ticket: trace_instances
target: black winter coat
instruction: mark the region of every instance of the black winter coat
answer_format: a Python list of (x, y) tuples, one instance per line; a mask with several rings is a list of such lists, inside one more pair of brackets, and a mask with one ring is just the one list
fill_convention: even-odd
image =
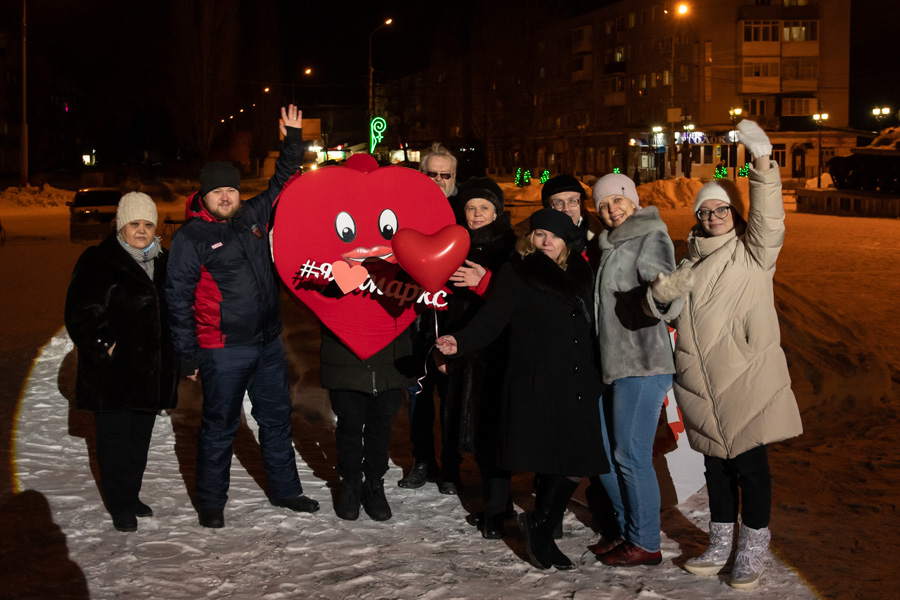
[(320, 352), (320, 383), (324, 389), (354, 391), (374, 395), (390, 390), (406, 389), (415, 379), (415, 363), (412, 350), (412, 343), (409, 327), (384, 348), (364, 361), (360, 359), (332, 332), (327, 327), (322, 326), (322, 342)]
[[(154, 260), (154, 277), (152, 281), (147, 274), (121, 246), (113, 233), (100, 244), (86, 249), (77, 262), (68, 289), (65, 307), (65, 326), (78, 351), (76, 405), (79, 409), (100, 412), (128, 410), (150, 412), (176, 407), (177, 401), (178, 368), (167, 323), (167, 307), (163, 291), (167, 268), (167, 253), (163, 249)], [(115, 342), (112, 357), (106, 352)]]
[[(479, 459), (493, 463), (495, 458), (500, 415), (500, 397), (506, 365), (506, 338), (502, 335), (487, 347), (449, 361), (447, 399), (441, 405), (445, 420), (459, 415), (459, 452), (476, 452)], [(476, 230), (469, 230), (471, 244), (467, 259), (488, 269), (491, 273), (489, 292), (495, 283), (500, 269), (509, 259), (514, 250), (516, 236), (511, 227), (509, 214), (503, 213), (494, 222)], [(467, 288), (451, 287), (453, 294), (448, 297), (448, 306), (444, 331), (458, 330), (466, 326), (485, 303), (485, 299)]]
[(545, 255), (538, 252), (521, 259), (516, 255), (501, 271), (488, 302), (463, 331), (454, 334), (460, 353), (467, 353), (486, 346), (508, 327), (508, 361), (502, 397), (499, 466), (512, 470), (571, 476), (586, 476), (608, 472), (608, 463), (603, 447), (599, 408), (602, 386), (594, 355), (590, 313), (593, 272), (580, 254), (571, 252), (565, 272)]
[(187, 199), (186, 215), (190, 218), (176, 233), (172, 240), (171, 257), (166, 293), (170, 308), (170, 326), (184, 374), (192, 374), (199, 364), (196, 356), (198, 348), (217, 348), (272, 342), (282, 331), (280, 293), (272, 261), (268, 232), (274, 211), (273, 204), (287, 182), (301, 164), (303, 148), (301, 131), (295, 127), (289, 129), (266, 191), (243, 202), (235, 215), (227, 220), (219, 220), (206, 209), (199, 192)]

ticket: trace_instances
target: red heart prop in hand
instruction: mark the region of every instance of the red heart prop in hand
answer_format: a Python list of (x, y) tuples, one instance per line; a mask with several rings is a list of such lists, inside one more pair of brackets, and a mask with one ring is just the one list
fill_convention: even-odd
[(467, 231), (459, 225), (454, 224), (445, 227), (433, 235), (427, 235), (411, 229), (400, 229), (392, 239), (393, 250), (399, 264), (417, 282), (428, 291), (433, 293), (439, 291), (464, 261), (469, 251), (470, 239)]
[(429, 236), (455, 222), (451, 207), (438, 186), (425, 175), (414, 170), (395, 166), (379, 168), (371, 161), (360, 161), (357, 167), (329, 167), (306, 173), (289, 181), (279, 197), (272, 240), (275, 265), (280, 277), (296, 298), (308, 306), (327, 327), (361, 359), (366, 359), (386, 346), (405, 330), (423, 309), (443, 305), (445, 292), (429, 293), (400, 269), (392, 250), (393, 240), (403, 227)]

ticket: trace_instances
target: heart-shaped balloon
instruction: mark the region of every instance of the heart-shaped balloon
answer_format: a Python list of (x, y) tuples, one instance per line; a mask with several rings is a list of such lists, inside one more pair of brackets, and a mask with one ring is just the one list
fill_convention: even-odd
[(435, 234), (429, 235), (410, 229), (401, 229), (393, 238), (392, 245), (398, 264), (417, 282), (428, 291), (434, 293), (441, 289), (466, 258), (470, 245), (470, 239), (467, 231), (462, 226), (454, 224), (443, 228)]
[(275, 264), (279, 276), (296, 298), (312, 309), (319, 319), (361, 359), (366, 359), (386, 346), (408, 327), (420, 311), (445, 304), (445, 292), (431, 293), (399, 267), (393, 251), (393, 240), (401, 229), (410, 229), (429, 236), (454, 223), (452, 208), (438, 186), (425, 175), (414, 170), (396, 166), (382, 167), (359, 160), (355, 168), (334, 166), (306, 173), (290, 181), (279, 196), (272, 239)]

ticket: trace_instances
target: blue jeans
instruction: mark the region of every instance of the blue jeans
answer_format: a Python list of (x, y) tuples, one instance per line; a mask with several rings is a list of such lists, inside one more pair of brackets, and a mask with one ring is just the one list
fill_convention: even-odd
[(626, 539), (636, 546), (649, 552), (659, 551), (660, 545), (660, 493), (652, 459), (653, 443), (665, 397), (672, 381), (672, 374), (625, 378), (614, 381), (607, 389), (601, 401), (601, 414), (604, 431), (603, 443), (612, 467), (610, 473), (599, 476), (618, 515), (619, 526)]
[(196, 494), (195, 503), (198, 508), (221, 508), (225, 506), (229, 484), (233, 442), (239, 427), (242, 401), (246, 389), (252, 405), (251, 413), (259, 426), (259, 442), (270, 495), (273, 500), (292, 498), (302, 494), (292, 442), (290, 424), (292, 411), (285, 350), (282, 342), (279, 338), (265, 345), (261, 344), (200, 350), (199, 357), (203, 397), (202, 417), (198, 440), (196, 471)]

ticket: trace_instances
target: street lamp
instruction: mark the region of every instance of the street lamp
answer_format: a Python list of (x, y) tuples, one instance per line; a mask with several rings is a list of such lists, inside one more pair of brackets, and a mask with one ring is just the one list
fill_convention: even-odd
[(393, 19), (388, 19), (385, 21), (369, 34), (369, 97), (368, 114), (370, 121), (374, 113), (373, 76), (374, 73), (372, 61), (372, 39), (375, 33), (382, 28), (391, 24)]
[(828, 119), (828, 113), (817, 113), (812, 116), (817, 126), (818, 134), (818, 178), (817, 187), (821, 190), (822, 159), (822, 122)]
[(654, 154), (654, 161), (656, 169), (656, 179), (661, 179), (660, 174), (660, 168), (661, 164), (659, 160), (659, 156), (658, 148), (661, 144), (660, 143), (660, 136), (663, 128), (659, 126), (652, 127), (653, 134), (652, 138), (653, 142)]
[[(674, 133), (674, 124), (677, 122), (678, 116), (674, 114), (675, 108), (675, 30), (677, 22), (673, 20), (672, 25), (671, 47), (670, 68), (670, 106), (668, 120), (671, 125), (671, 129)], [(675, 139), (673, 134), (670, 156), (671, 166), (671, 175), (674, 177), (676, 173)], [(681, 17), (687, 15), (689, 11), (689, 6), (685, 3), (679, 3), (674, 10), (674, 17)], [(668, 9), (664, 12), (668, 13)]]
[(738, 107), (729, 108), (729, 115), (730, 113), (733, 129), (733, 135), (734, 161), (735, 163), (733, 173), (733, 178), (736, 182), (738, 167), (737, 155), (738, 149), (738, 142), (736, 132), (736, 124), (742, 112), (742, 108)]
[[(296, 105), (295, 96), (295, 91), (296, 81), (292, 76), (291, 85), (291, 103)], [(307, 76), (311, 76), (312, 72), (312, 68), (307, 68), (303, 70), (303, 75)]]
[(881, 122), (889, 115), (891, 111), (890, 107), (876, 107), (872, 109), (872, 113), (878, 122), (880, 128), (881, 126)]

